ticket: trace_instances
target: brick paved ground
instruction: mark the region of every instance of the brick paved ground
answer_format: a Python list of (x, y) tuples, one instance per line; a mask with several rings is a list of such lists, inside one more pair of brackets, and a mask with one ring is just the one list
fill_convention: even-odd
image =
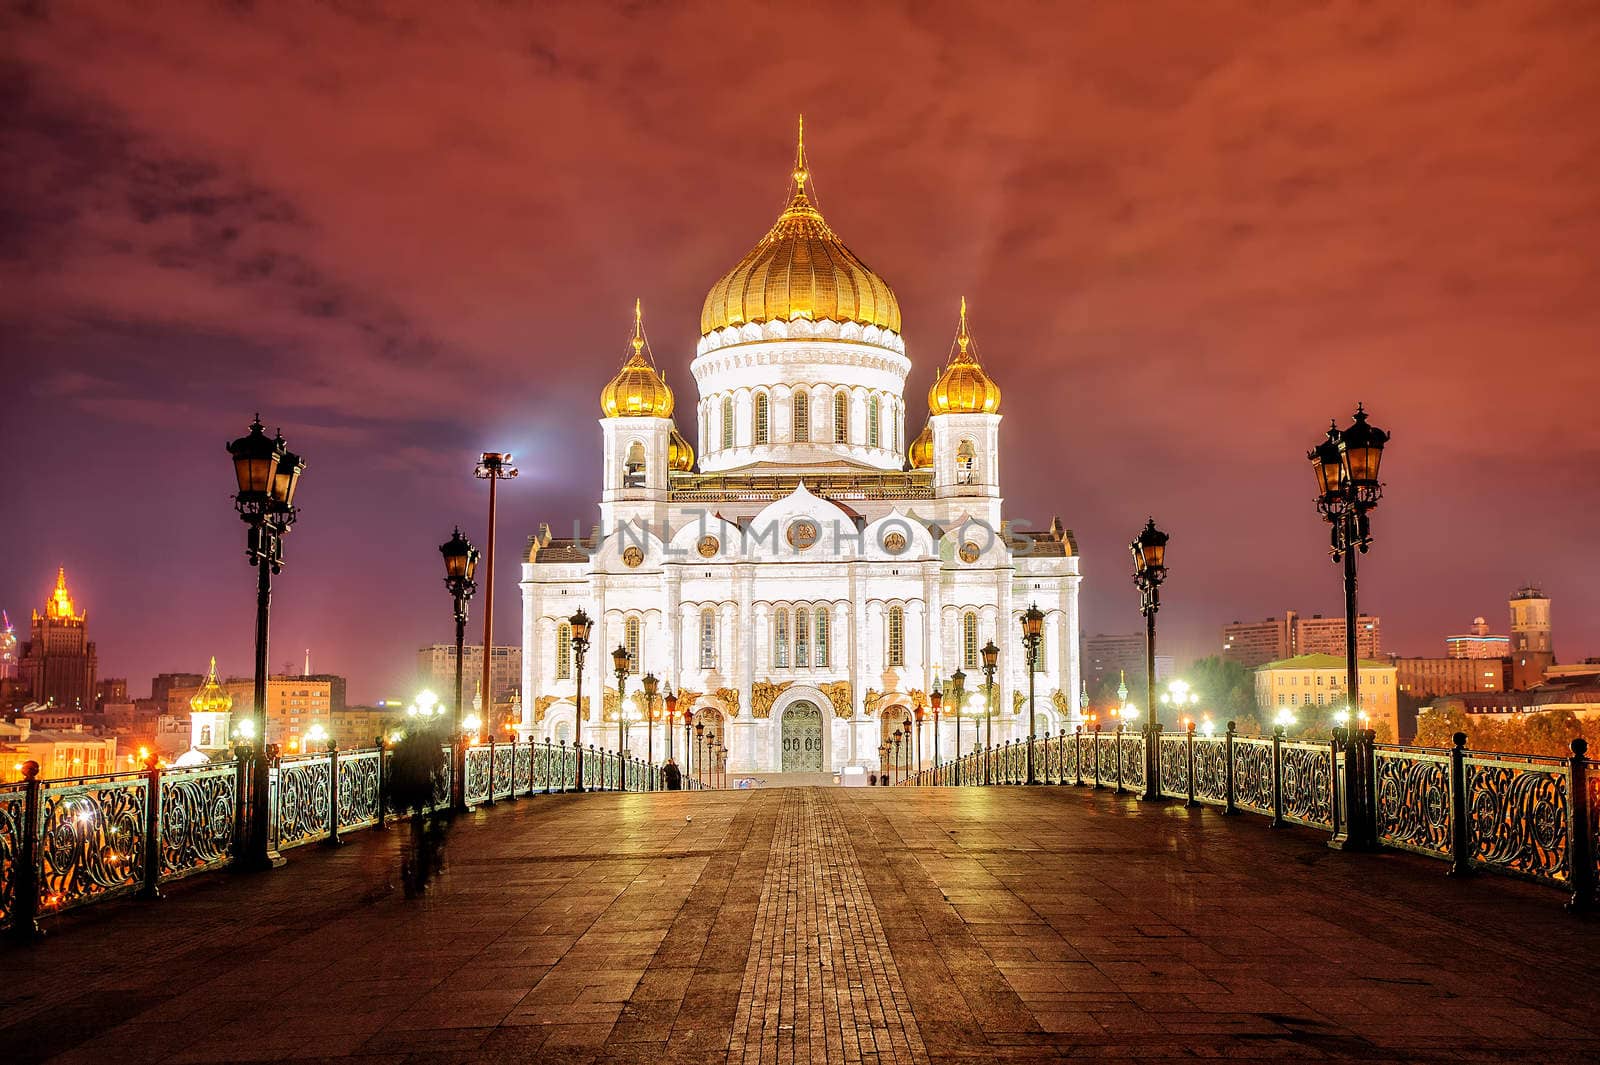
[(1330, 852), (1315, 834), (1068, 788), (1000, 789), (805, 789), (699, 794), (557, 796), (471, 814), (451, 838), (448, 874), (425, 901), (409, 902), (390, 887), (398, 833), (358, 833), (342, 850), (303, 849), (268, 876), (212, 876), (177, 885), (162, 902), (117, 902), (64, 917), (40, 946), (0, 950), (0, 1062), (194, 1062), (324, 1058), (344, 1062), (725, 1062), (732, 1063), (1034, 1061), (1068, 1058), (1600, 1061), (1600, 931), (1562, 914), (1556, 892), (1500, 879), (1447, 880), (1440, 865), (1403, 855), (1353, 856)]

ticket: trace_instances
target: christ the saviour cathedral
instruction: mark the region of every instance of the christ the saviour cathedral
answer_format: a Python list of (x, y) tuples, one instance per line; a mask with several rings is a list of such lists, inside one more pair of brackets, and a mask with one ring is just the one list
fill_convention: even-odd
[[(772, 228), (706, 295), (691, 373), (699, 398), (685, 413), (654, 362), (638, 312), (620, 370), (601, 391), (602, 476), (599, 530), (585, 541), (533, 535), (523, 567), (523, 734), (573, 742), (580, 712), (584, 745), (617, 746), (619, 709), (631, 753), (646, 754), (642, 677), (654, 673), (726, 745), (729, 774), (839, 771), (848, 766), (878, 767), (879, 746), (960, 669), (968, 692), (959, 722), (948, 699), (940, 717), (938, 752), (946, 759), (984, 739), (985, 698), (980, 648), (991, 639), (1001, 648), (992, 704), (994, 742), (1026, 736), (1028, 679), (1019, 618), (1032, 603), (1045, 612), (1044, 642), (1034, 676), (1038, 730), (1070, 729), (1079, 721), (1079, 561), (1072, 536), (1057, 519), (1041, 530), (1006, 522), (1002, 509), (999, 444), (1001, 391), (981, 363), (963, 303), (946, 363), (929, 392), (927, 420), (907, 447), (904, 387), (910, 370), (895, 293), (830, 229), (813, 200), (802, 140), (786, 206)], [(595, 620), (579, 706), (569, 619), (580, 607)], [(621, 645), (632, 655), (626, 699), (619, 704), (611, 651)], [(653, 753), (662, 759), (668, 729), (657, 697)], [(922, 763), (931, 765), (935, 743), (931, 712), (922, 728)], [(674, 417), (688, 412), (699, 446), (699, 461)]]

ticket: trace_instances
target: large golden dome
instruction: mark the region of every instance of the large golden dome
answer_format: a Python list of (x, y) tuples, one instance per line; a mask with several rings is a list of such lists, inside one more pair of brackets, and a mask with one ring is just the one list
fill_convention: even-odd
[(603, 417), (670, 417), (675, 406), (672, 392), (645, 354), (646, 344), (642, 328), (642, 311), (640, 303), (636, 301), (634, 332), (630, 342), (632, 353), (619, 372), (602, 390), (600, 399)]
[(233, 703), (232, 696), (219, 684), (216, 669), (216, 659), (212, 656), (209, 674), (205, 683), (190, 700), (191, 711), (198, 713), (222, 713), (230, 711)]
[(971, 337), (968, 328), (964, 297), (961, 302), (960, 321), (955, 347), (949, 362), (929, 390), (930, 414), (973, 413), (997, 413), (1001, 398), (1000, 389), (983, 369), (971, 347)]
[(896, 297), (886, 282), (862, 262), (830, 229), (804, 189), (810, 174), (805, 161), (802, 124), (790, 201), (773, 227), (749, 253), (711, 288), (703, 305), (701, 325), (703, 336), (725, 327), (772, 321), (827, 320), (877, 326), (900, 333), (901, 316)]
[(694, 464), (694, 453), (692, 447), (674, 425), (669, 436), (667, 465), (669, 470), (676, 472), (691, 472)]
[(924, 427), (908, 450), (908, 460), (911, 470), (931, 468), (934, 463), (931, 424), (925, 423)]

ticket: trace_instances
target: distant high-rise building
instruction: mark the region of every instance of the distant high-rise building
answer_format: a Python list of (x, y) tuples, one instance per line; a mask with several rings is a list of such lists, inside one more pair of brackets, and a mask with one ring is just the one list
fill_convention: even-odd
[(1510, 649), (1512, 672), (1512, 687), (1517, 690), (1526, 690), (1541, 682), (1547, 669), (1555, 663), (1551, 624), (1551, 601), (1538, 587), (1528, 585), (1519, 589), (1509, 600), (1511, 628)]
[[(435, 644), (418, 649), (418, 673), (420, 685), (433, 691), (447, 705), (454, 700), (455, 668), (455, 644)], [(491, 667), (491, 683), (498, 707), (508, 705), (512, 695), (521, 689), (523, 648), (519, 646), (495, 646)], [(482, 680), (483, 658), (483, 645), (464, 645), (463, 689), (465, 702), (470, 709)]]
[(128, 702), (128, 681), (124, 678), (106, 678), (98, 681), (96, 687), (95, 710), (100, 711), (108, 704), (122, 704)]
[(97, 659), (95, 643), (87, 640), (86, 612), (77, 612), (67, 585), (63, 566), (59, 571), (55, 589), (46, 603), (44, 613), (33, 612), (30, 640), (24, 645), (20, 663), (21, 675), (29, 681), (34, 701), (86, 712), (94, 708)]
[(1475, 618), (1470, 632), (1447, 637), (1447, 657), (1461, 659), (1483, 659), (1504, 658), (1509, 654), (1510, 640), (1508, 636), (1491, 634), (1486, 619), (1481, 616)]
[[(1343, 616), (1326, 618), (1319, 614), (1305, 617), (1290, 609), (1281, 619), (1272, 617), (1260, 622), (1242, 623), (1237, 621), (1223, 627), (1223, 658), (1251, 668), (1269, 662), (1307, 654), (1345, 655), (1345, 625)], [(1381, 621), (1377, 616), (1362, 614), (1357, 616), (1357, 657), (1375, 659), (1381, 656)]]
[(1271, 617), (1259, 622), (1234, 622), (1223, 627), (1223, 640), (1222, 657), (1250, 668), (1269, 662), (1291, 657), (1293, 653), (1294, 622), (1297, 616), (1294, 611), (1288, 611), (1284, 618)]
[[(288, 750), (298, 750), (303, 737), (317, 724), (330, 731), (334, 685), (327, 675), (316, 677), (274, 674), (268, 677), (266, 688), (266, 717), (267, 741), (281, 744)], [(234, 726), (253, 715), (254, 695), (254, 678), (231, 676), (219, 683), (220, 690), (231, 698), (231, 721)], [(168, 714), (176, 719), (188, 718), (193, 708), (192, 700), (215, 678), (200, 676), (201, 683), (189, 687), (174, 687), (168, 690)], [(341, 695), (344, 678), (340, 677)]]
[(16, 679), (19, 670), (18, 651), (18, 642), (8, 616), (4, 611), (0, 611), (0, 680)]
[[(1096, 694), (1124, 673), (1136, 705), (1143, 701), (1145, 686), (1145, 634), (1140, 632), (1127, 634), (1098, 634), (1086, 638), (1081, 656), (1089, 691)], [(1156, 663), (1156, 683), (1173, 676), (1175, 663), (1173, 657), (1157, 654)]]
[(202, 686), (206, 676), (198, 673), (170, 672), (159, 674), (152, 678), (150, 702), (156, 705), (163, 713), (168, 711), (170, 693), (176, 689), (195, 690)]
[[(1297, 619), (1294, 653), (1298, 655), (1328, 654), (1342, 656), (1346, 653), (1346, 624), (1343, 616), (1326, 618), (1319, 614)], [(1375, 659), (1381, 656), (1381, 621), (1376, 615), (1358, 614), (1357, 619), (1356, 644), (1357, 654), (1359, 658)]]
[(1472, 657), (1412, 658), (1394, 656), (1390, 659), (1396, 668), (1396, 682), (1401, 693), (1419, 700), (1466, 692), (1499, 691), (1506, 690), (1505, 663), (1497, 658)]

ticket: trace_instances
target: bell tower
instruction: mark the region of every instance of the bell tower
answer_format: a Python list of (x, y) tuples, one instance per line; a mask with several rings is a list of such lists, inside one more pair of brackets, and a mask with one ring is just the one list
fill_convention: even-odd
[(934, 497), (945, 502), (944, 516), (947, 521), (964, 514), (983, 521), (998, 531), (1000, 519), (1000, 503), (998, 442), (1000, 390), (981, 365), (969, 327), (965, 298), (961, 300), (958, 329), (948, 362), (929, 392)]
[[(643, 329), (641, 303), (636, 301), (630, 353), (621, 369), (601, 392), (603, 456), (601, 507), (602, 529), (609, 533), (619, 525), (639, 520), (656, 525), (665, 518), (668, 495), (668, 475), (675, 458), (681, 466), (686, 443), (673, 424), (674, 396), (657, 369)], [(683, 446), (675, 451), (675, 442)]]

